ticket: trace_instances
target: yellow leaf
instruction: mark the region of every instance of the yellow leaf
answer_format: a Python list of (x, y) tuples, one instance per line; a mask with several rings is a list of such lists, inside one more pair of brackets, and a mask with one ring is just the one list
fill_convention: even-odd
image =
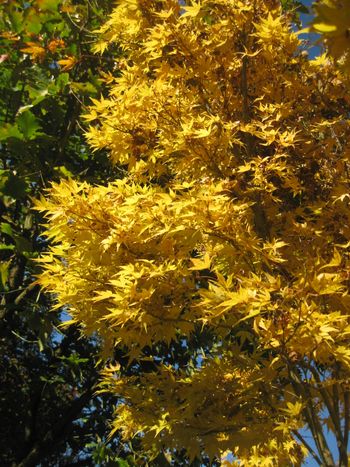
[(20, 50), (24, 53), (31, 55), (33, 60), (35, 60), (42, 61), (46, 55), (46, 51), (44, 47), (43, 48), (40, 44), (33, 42), (27, 42), (25, 47), (21, 49)]
[(61, 66), (62, 70), (63, 71), (67, 71), (71, 69), (78, 63), (78, 59), (76, 57), (72, 56), (68, 56), (68, 57), (58, 60), (57, 63)]
[(183, 18), (188, 16), (191, 17), (195, 17), (199, 14), (202, 7), (201, 3), (200, 2), (196, 3), (197, 2), (191, 2), (193, 3), (189, 6), (185, 6), (182, 8), (186, 11), (182, 15)]
[(337, 28), (335, 25), (323, 23), (315, 23), (314, 22), (313, 27), (317, 32), (324, 33), (332, 32), (337, 30)]
[(193, 270), (199, 270), (210, 269), (211, 265), (211, 259), (208, 253), (205, 253), (204, 257), (202, 258), (191, 258), (191, 262), (192, 262), (194, 266), (188, 269)]
[(320, 268), (321, 269), (332, 267), (336, 267), (340, 265), (342, 261), (342, 257), (338, 251), (338, 250), (334, 249), (334, 254), (330, 262), (331, 263), (329, 263), (325, 265)]

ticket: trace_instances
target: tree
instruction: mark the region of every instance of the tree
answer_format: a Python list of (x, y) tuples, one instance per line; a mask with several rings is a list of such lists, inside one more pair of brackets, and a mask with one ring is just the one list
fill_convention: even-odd
[[(174, 0), (132, 0), (120, 3), (100, 31), (101, 41), (94, 46), (97, 54), (116, 42), (124, 53), (118, 62), (122, 73), (105, 77), (111, 87), (108, 98), (95, 99), (84, 119), (91, 124), (86, 136), (93, 149), (108, 149), (112, 162), (126, 176), (103, 187), (69, 180), (54, 184), (36, 206), (47, 214), (47, 238), (54, 243), (41, 260), (44, 270), (39, 280), (44, 289), (56, 294), (58, 306), (68, 306), (74, 323), (79, 325), (84, 335), (97, 333), (103, 341), (106, 366), (102, 373), (101, 390), (119, 396), (113, 426), (125, 439), (138, 438), (150, 456), (161, 449), (167, 457), (185, 450), (189, 462), (215, 458), (224, 465), (300, 465), (308, 453), (320, 465), (337, 465), (325, 431), (333, 431), (338, 445), (338, 466), (348, 466), (350, 339), (349, 307), (349, 126), (349, 99), (347, 83), (325, 54), (310, 60), (291, 27), (289, 14), (283, 14), (277, 1), (206, 0), (182, 3)], [(303, 426), (311, 432), (315, 448), (302, 433)], [(128, 363), (117, 360), (119, 351), (128, 354)]]

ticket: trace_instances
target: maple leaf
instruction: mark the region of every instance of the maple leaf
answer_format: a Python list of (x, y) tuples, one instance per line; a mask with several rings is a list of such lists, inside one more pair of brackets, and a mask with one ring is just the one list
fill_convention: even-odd
[(25, 53), (31, 56), (34, 61), (43, 61), (46, 55), (46, 51), (44, 47), (39, 44), (35, 42), (30, 41), (25, 43), (25, 47), (21, 48), (21, 52)]
[(76, 57), (72, 56), (66, 56), (68, 57), (58, 60), (57, 62), (60, 66), (62, 69), (62, 71), (68, 71), (72, 69), (78, 62), (78, 60)]

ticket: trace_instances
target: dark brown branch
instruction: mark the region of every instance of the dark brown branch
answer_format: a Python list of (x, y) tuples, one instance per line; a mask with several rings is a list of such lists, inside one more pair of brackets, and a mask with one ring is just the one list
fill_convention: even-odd
[(315, 460), (320, 466), (322, 466), (322, 462), (317, 454), (302, 436), (295, 430), (293, 430), (293, 433), (296, 438), (304, 445)]
[(294, 368), (291, 367), (290, 362), (287, 362), (290, 377), (292, 385), (296, 394), (302, 398), (307, 404), (303, 412), (303, 414), (312, 434), (320, 456), (322, 459), (322, 465), (330, 467), (335, 466), (334, 460), (327, 443), (317, 414), (313, 405), (313, 399), (307, 386), (304, 382), (300, 380), (300, 377)]
[(61, 418), (47, 433), (42, 440), (37, 440), (32, 446), (29, 452), (19, 463), (16, 467), (34, 467), (40, 463), (40, 462), (54, 451), (58, 443), (65, 439), (67, 435), (72, 428), (72, 422), (79, 418), (82, 410), (92, 398), (94, 391), (94, 383), (85, 392), (81, 394), (79, 398), (75, 399)]
[(338, 411), (339, 398), (336, 399), (337, 391), (335, 390), (336, 384), (333, 387), (333, 405), (330, 397), (327, 392), (327, 390), (323, 387), (322, 382), (320, 376), (315, 368), (310, 365), (308, 367), (314, 377), (319, 391), (326, 406), (330, 416), (333, 426), (339, 452), (340, 457), (339, 460), (339, 466), (347, 467), (348, 463), (347, 458), (347, 449), (345, 444), (344, 446), (344, 440), (339, 417), (339, 409)]

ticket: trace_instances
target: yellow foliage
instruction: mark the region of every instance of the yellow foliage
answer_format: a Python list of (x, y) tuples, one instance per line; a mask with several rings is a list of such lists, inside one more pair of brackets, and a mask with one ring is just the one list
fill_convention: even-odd
[[(128, 0), (119, 3), (101, 30), (96, 52), (102, 52), (110, 43), (118, 42), (124, 54), (120, 76), (103, 75), (111, 89), (108, 97), (93, 100), (84, 118), (90, 125), (86, 135), (93, 149), (107, 148), (113, 163), (128, 175), (105, 186), (92, 186), (69, 179), (53, 185), (45, 198), (37, 202), (37, 208), (46, 212), (47, 234), (53, 245), (40, 261), (44, 269), (38, 281), (57, 297), (57, 306), (66, 306), (85, 334), (97, 332), (104, 344), (105, 357), (110, 358), (116, 346), (127, 353), (131, 370), (105, 369), (100, 387), (121, 397), (113, 425), (126, 438), (138, 435), (145, 448), (186, 449), (191, 460), (205, 452), (212, 458), (230, 451), (241, 465), (300, 465), (307, 449), (297, 441), (294, 433), (313, 418), (320, 419), (326, 405), (338, 398), (334, 413), (343, 413), (350, 373), (349, 270), (350, 221), (349, 208), (349, 156), (350, 152), (349, 99), (340, 73), (324, 55), (310, 62), (298, 49), (299, 43), (276, 1), (205, 0), (183, 4), (174, 0)], [(331, 400), (325, 396), (325, 388), (333, 391)], [(321, 460), (327, 465), (326, 453)]]

